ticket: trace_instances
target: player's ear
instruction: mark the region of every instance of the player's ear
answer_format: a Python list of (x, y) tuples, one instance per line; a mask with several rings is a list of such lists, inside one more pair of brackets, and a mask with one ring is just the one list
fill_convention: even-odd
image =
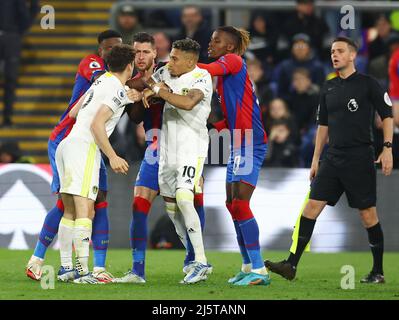
[(351, 51), (350, 54), (351, 61), (354, 62), (356, 58), (357, 54), (355, 51)]
[(227, 51), (230, 52), (234, 52), (235, 48), (235, 45), (232, 43), (228, 43), (226, 47)]

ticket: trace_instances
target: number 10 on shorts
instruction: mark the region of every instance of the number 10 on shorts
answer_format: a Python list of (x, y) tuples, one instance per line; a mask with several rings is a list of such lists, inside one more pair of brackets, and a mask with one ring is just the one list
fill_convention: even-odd
[(188, 178), (193, 179), (195, 177), (195, 173), (196, 169), (192, 166), (184, 166), (184, 170), (182, 176), (185, 177), (187, 176)]

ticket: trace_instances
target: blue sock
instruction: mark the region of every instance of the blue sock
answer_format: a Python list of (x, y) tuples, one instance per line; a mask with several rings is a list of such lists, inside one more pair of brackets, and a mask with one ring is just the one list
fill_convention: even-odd
[[(195, 208), (199, 217), (201, 225), (201, 229), (203, 233), (205, 223), (205, 214), (203, 202), (203, 193), (199, 194), (195, 194), (194, 200)], [(189, 238), (188, 233), (186, 233), (187, 243), (186, 254), (184, 262), (184, 266), (188, 265), (190, 262), (195, 260), (195, 253), (191, 242)]]
[(248, 252), (245, 246), (244, 240), (243, 238), (241, 229), (238, 221), (234, 220), (234, 225), (236, 233), (237, 240), (241, 254), (243, 262), (243, 264), (250, 264), (251, 262)]
[(62, 201), (58, 199), (56, 206), (50, 210), (46, 216), (39, 236), (39, 240), (37, 242), (33, 255), (42, 259), (44, 259), (48, 246), (51, 244), (58, 231), (58, 228), (62, 217), (64, 213), (64, 207)]
[(241, 231), (243, 238), (250, 260), (252, 264), (252, 269), (258, 269), (264, 267), (264, 263), (261, 254), (259, 242), (259, 229), (256, 221), (254, 217), (246, 220), (239, 221), (239, 227)]
[(93, 257), (93, 261), (94, 267), (100, 267), (105, 268), (105, 264), (107, 251), (109, 242), (109, 223), (107, 211), (108, 203), (104, 201), (95, 205), (95, 216), (93, 221), (92, 232), (92, 241), (94, 254)]
[(147, 244), (147, 219), (151, 204), (148, 200), (140, 197), (135, 197), (133, 204), (133, 210), (132, 219), (130, 227), (130, 236), (132, 252), (132, 256), (133, 262), (132, 271), (140, 277), (145, 278), (145, 256)]
[(250, 264), (251, 262), (250, 258), (246, 249), (241, 230), (239, 226), (239, 222), (236, 219), (234, 214), (233, 209), (232, 203), (230, 203), (226, 202), (226, 206), (232, 217), (235, 229), (237, 242), (239, 246), (240, 251), (242, 258), (243, 264)]

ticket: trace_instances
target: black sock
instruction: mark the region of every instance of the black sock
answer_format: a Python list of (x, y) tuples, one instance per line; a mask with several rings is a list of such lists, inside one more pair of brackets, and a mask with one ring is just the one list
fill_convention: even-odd
[(377, 224), (371, 227), (366, 229), (368, 233), (369, 243), (370, 247), (373, 257), (373, 267), (372, 272), (376, 273), (383, 274), (383, 261), (384, 243), (383, 232), (380, 223), (377, 223)]
[(310, 219), (303, 216), (301, 216), (300, 221), (298, 233), (298, 242), (295, 254), (291, 253), (287, 260), (292, 265), (296, 267), (300, 259), (302, 254), (305, 249), (311, 238), (316, 221), (317, 220)]

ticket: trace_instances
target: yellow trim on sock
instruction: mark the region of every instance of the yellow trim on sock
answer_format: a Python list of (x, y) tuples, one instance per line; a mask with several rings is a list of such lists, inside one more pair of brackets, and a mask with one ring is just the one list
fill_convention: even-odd
[(75, 222), (75, 227), (85, 227), (89, 229), (93, 228), (92, 227), (92, 220), (91, 220), (88, 218), (79, 218), (81, 219), (76, 219)]
[(91, 181), (92, 181), (93, 169), (95, 161), (96, 149), (97, 147), (95, 143), (91, 143), (89, 147), (88, 155), (86, 161), (83, 180), (81, 193), (80, 195), (87, 198), (89, 194)]
[(177, 204), (172, 202), (165, 202), (166, 212), (169, 214), (176, 214), (177, 210)]
[(75, 221), (70, 219), (68, 219), (64, 217), (62, 217), (60, 222), (60, 226), (61, 224), (68, 227), (73, 228), (75, 224)]
[[(301, 217), (305, 207), (308, 202), (310, 194), (310, 190), (307, 194), (307, 195), (300, 211), (300, 213), (296, 221), (295, 227), (292, 236), (292, 244), (290, 250), (291, 253), (295, 254), (297, 249), (299, 233), (300, 221)], [(305, 252), (309, 252), (310, 250), (310, 240), (305, 249)]]

